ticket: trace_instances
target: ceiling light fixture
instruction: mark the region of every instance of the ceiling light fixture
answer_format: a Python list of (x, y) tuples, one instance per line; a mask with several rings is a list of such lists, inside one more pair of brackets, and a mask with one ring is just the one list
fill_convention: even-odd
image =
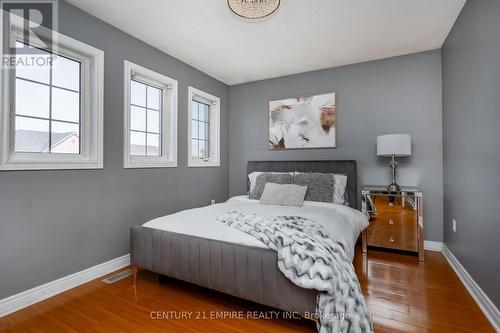
[(280, 4), (280, 0), (228, 0), (228, 5), (232, 12), (237, 15), (246, 19), (258, 19), (263, 18), (270, 15), (275, 12), (278, 8)]

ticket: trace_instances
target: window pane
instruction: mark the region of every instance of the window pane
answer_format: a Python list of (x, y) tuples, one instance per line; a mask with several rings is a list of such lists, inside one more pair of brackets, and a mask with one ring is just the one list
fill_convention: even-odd
[(206, 141), (199, 140), (199, 157), (202, 159), (209, 157), (207, 155), (206, 145)]
[(49, 144), (49, 121), (17, 116), (15, 118), (15, 152), (48, 152)]
[(193, 159), (194, 158), (198, 158), (199, 154), (198, 147), (198, 140), (192, 140), (192, 148), (191, 150)]
[(158, 110), (160, 110), (160, 102), (161, 90), (150, 86), (148, 86), (147, 91), (147, 107), (151, 109)]
[(142, 131), (146, 131), (146, 109), (140, 107), (132, 106), (131, 107), (131, 112), (130, 117), (131, 115), (130, 123), (131, 129), (136, 130)]
[(202, 122), (200, 122), (198, 126), (199, 126), (199, 139), (207, 140), (208, 138), (206, 136), (206, 123)]
[(74, 122), (80, 122), (80, 106), (79, 93), (57, 88), (52, 88), (52, 118), (58, 120), (62, 120)]
[(150, 132), (156, 133), (160, 133), (160, 111), (148, 110), (147, 113), (147, 131)]
[(192, 124), (191, 135), (193, 139), (198, 139), (198, 121), (196, 120), (192, 120), (191, 122)]
[(16, 114), (47, 118), (49, 117), (49, 87), (44, 85), (30, 82), (20, 79), (16, 79), (16, 96), (15, 101), (16, 105), (15, 110)]
[(210, 121), (210, 107), (208, 106), (206, 106), (205, 111), (205, 121), (209, 123)]
[[(48, 84), (50, 79), (50, 65), (45, 66), (30, 66), (23, 61), (18, 61), (16, 65), (16, 77), (25, 78), (31, 80)], [(46, 59), (45, 63), (50, 64), (50, 55), (46, 54), (48, 55), (43, 57)], [(16, 60), (19, 59), (25, 59), (18, 55), (16, 55)]]
[(137, 132), (131, 131), (130, 134), (130, 155), (139, 155), (143, 156), (146, 155), (146, 134), (144, 133)]
[(150, 156), (160, 156), (160, 135), (154, 134), (147, 134), (147, 155)]
[(71, 124), (62, 122), (52, 121), (51, 136), (51, 147), (52, 145), (51, 153), (58, 153), (79, 154), (80, 149), (79, 132), (79, 125), (75, 124)]
[(146, 105), (146, 85), (136, 81), (132, 80), (131, 83), (131, 104), (137, 105), (145, 107)]
[(198, 119), (198, 105), (199, 103), (195, 101), (192, 101), (192, 119)]
[(62, 56), (55, 56), (53, 60), (52, 73), (52, 79), (53, 85), (77, 91), (81, 90), (80, 89), (80, 63), (76, 61), (68, 59)]
[(208, 121), (207, 115), (208, 113), (208, 106), (202, 103), (199, 103), (199, 120), (202, 121)]

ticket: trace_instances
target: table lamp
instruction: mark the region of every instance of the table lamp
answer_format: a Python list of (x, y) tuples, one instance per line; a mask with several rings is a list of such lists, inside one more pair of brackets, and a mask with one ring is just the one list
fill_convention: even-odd
[(391, 184), (386, 188), (390, 191), (399, 191), (400, 187), (396, 181), (396, 169), (398, 164), (394, 158), (399, 157), (407, 156), (411, 155), (411, 136), (408, 134), (388, 134), (388, 135), (377, 136), (377, 155), (385, 157), (391, 157), (392, 159), (390, 163), (392, 179)]

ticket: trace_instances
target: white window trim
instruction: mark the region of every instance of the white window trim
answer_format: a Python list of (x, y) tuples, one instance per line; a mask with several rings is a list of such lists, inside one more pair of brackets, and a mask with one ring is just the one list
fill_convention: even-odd
[[(56, 35), (58, 43), (57, 48), (57, 53), (81, 61), (81, 110), (80, 133), (80, 154), (44, 153), (23, 153), (14, 151), (13, 146), (15, 134), (13, 118), (14, 100), (11, 88), (15, 83), (15, 74), (13, 70), (2, 70), (0, 79), (1, 91), (0, 129), (2, 133), (0, 139), (0, 170), (46, 170), (69, 169), (103, 169), (103, 84), (104, 52), (98, 49), (59, 33), (45, 29), (41, 29), (36, 33), (40, 37), (51, 38), (52, 34)], [(22, 30), (13, 26), (11, 38), (17, 38)]]
[[(188, 95), (189, 99), (188, 104), (188, 167), (220, 167), (220, 98), (207, 93), (193, 87), (189, 86), (188, 91)], [(192, 100), (195, 99), (210, 104), (210, 158), (206, 159), (196, 159), (192, 158), (192, 130)]]
[[(177, 138), (178, 116), (178, 81), (128, 61), (124, 61), (124, 168), (150, 168), (177, 167)], [(162, 156), (136, 156), (130, 155), (130, 81), (132, 77), (145, 83), (162, 89), (162, 122), (161, 126), (162, 140)]]

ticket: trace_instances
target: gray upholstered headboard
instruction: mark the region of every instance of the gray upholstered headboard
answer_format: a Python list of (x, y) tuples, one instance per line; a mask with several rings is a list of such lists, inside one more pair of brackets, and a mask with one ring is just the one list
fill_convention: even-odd
[(347, 175), (348, 180), (346, 189), (350, 206), (354, 208), (358, 208), (357, 179), (357, 168), (355, 160), (323, 160), (321, 161), (249, 161), (247, 167), (247, 175), (254, 171), (267, 172), (291, 172), (295, 171), (300, 172), (310, 172), (333, 173), (343, 174)]

